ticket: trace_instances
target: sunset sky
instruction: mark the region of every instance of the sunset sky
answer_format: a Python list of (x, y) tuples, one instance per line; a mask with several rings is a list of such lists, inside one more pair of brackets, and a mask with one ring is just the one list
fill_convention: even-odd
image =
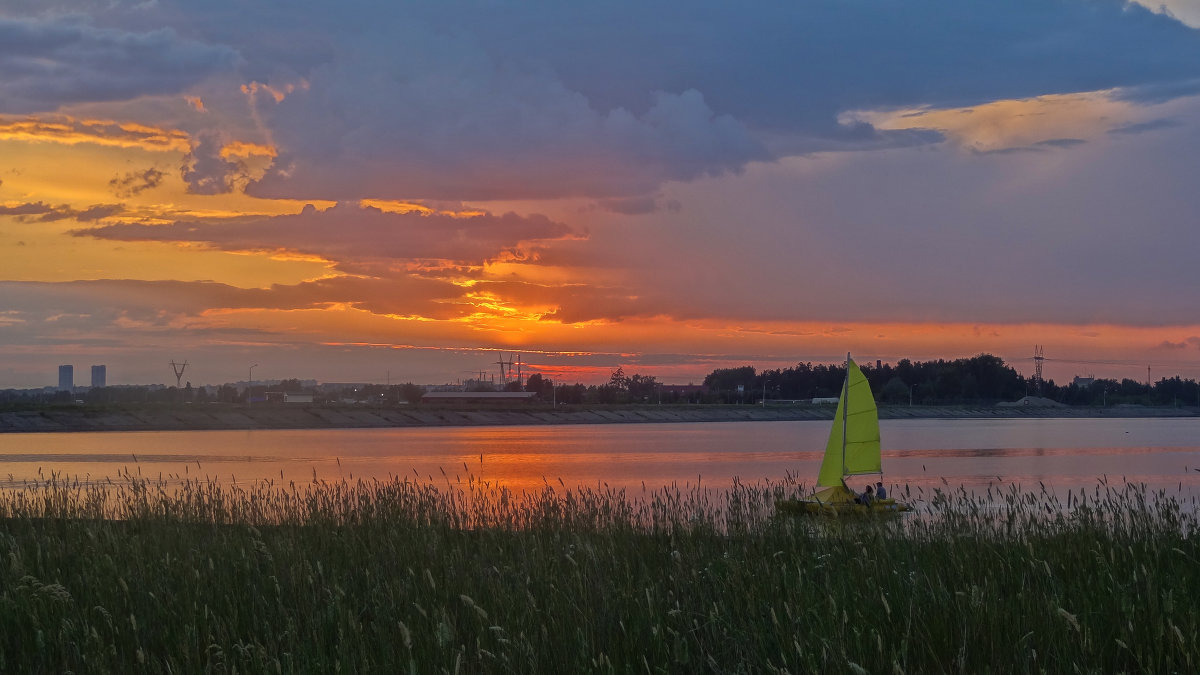
[(0, 4), (0, 389), (51, 386), (59, 364), (74, 364), (77, 384), (87, 385), (90, 364), (107, 364), (109, 384), (175, 383), (169, 362), (187, 360), (194, 385), (254, 379), (442, 383), (498, 371), (494, 361), (519, 352), (529, 371), (567, 382), (604, 382), (617, 366), (671, 383), (699, 382), (713, 368), (839, 361), (848, 350), (863, 362), (997, 355), (1030, 376), (1035, 345), (1043, 345), (1051, 378), (1200, 375), (1200, 0), (906, 0), (818, 0), (795, 3), (621, 2), (150, 0), (6, 0)]

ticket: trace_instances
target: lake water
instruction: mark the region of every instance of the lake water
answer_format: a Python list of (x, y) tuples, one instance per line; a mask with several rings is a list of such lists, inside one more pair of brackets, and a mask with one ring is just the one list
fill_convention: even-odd
[[(206, 478), (227, 482), (332, 480), (408, 476), (440, 483), (473, 477), (519, 490), (550, 484), (623, 487), (638, 491), (673, 485), (725, 488), (735, 481), (783, 483), (789, 474), (805, 484), (815, 480), (830, 422), (824, 421), (755, 422), (233, 431), (49, 433), (0, 435), (0, 485), (11, 487), (54, 474), (91, 481), (116, 478), (123, 472), (164, 479)], [(945, 484), (978, 490), (992, 484), (1017, 484), (1037, 491), (1043, 484), (1055, 493), (1094, 487), (1103, 478), (1116, 485), (1129, 480), (1188, 498), (1200, 496), (1200, 418), (1110, 419), (882, 420), (884, 482), (923, 493)]]

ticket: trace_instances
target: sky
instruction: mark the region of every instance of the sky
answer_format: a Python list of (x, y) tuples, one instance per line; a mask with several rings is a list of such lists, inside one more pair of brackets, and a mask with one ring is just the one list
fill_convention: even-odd
[(475, 1), (7, 0), (0, 4), (0, 389), (55, 385), (59, 364), (74, 364), (77, 384), (86, 385), (89, 365), (105, 364), (110, 384), (174, 383), (170, 362), (189, 362), (186, 380), (199, 384), (296, 377), (331, 382), (449, 383), (499, 372), (498, 362), (520, 355), (524, 370), (565, 382), (603, 383), (617, 367), (672, 383), (699, 382), (716, 367), (786, 368), (802, 362), (930, 360), (994, 353), (1029, 377), (1041, 345), (1047, 378), (1200, 376), (1200, 189), (1200, 0), (906, 0), (817, 0), (801, 3), (615, 0), (601, 3)]

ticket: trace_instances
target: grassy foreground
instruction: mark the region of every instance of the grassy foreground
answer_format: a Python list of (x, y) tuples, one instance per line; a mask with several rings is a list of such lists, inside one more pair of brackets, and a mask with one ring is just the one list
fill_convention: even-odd
[(972, 497), (961, 491), (934, 494), (915, 518), (772, 519), (771, 506), (781, 488), (737, 485), (719, 497), (669, 490), (629, 497), (618, 491), (552, 489), (533, 495), (509, 495), (473, 481), (435, 486), (407, 481), (242, 487), (185, 482), (181, 488), (130, 477), (119, 484), (88, 487), (54, 480), (0, 494), (0, 672), (413, 672), (417, 673), (712, 672), (864, 673), (1195, 672), (1200, 663), (1200, 553), (1195, 506), (1130, 486), (1075, 493), (1065, 505), (1043, 492)]

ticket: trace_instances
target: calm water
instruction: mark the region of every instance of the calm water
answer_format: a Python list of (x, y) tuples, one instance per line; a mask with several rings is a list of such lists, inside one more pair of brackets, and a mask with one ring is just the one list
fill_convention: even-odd
[[(815, 480), (830, 422), (801, 422), (573, 425), (501, 427), (167, 432), (116, 432), (0, 435), (0, 484), (11, 486), (52, 474), (94, 481), (128, 472), (154, 478), (209, 478), (224, 482), (332, 480), (400, 476), (443, 482), (475, 477), (518, 490), (549, 483), (653, 489), (674, 484), (725, 488), (735, 480), (782, 482), (789, 473), (807, 484)], [(1176, 419), (905, 420), (882, 421), (885, 483), (925, 489), (945, 483), (974, 489), (996, 483), (1039, 489), (1039, 482), (1057, 492), (1094, 486), (1104, 477), (1114, 484), (1127, 480), (1191, 497), (1200, 495), (1200, 418)]]

